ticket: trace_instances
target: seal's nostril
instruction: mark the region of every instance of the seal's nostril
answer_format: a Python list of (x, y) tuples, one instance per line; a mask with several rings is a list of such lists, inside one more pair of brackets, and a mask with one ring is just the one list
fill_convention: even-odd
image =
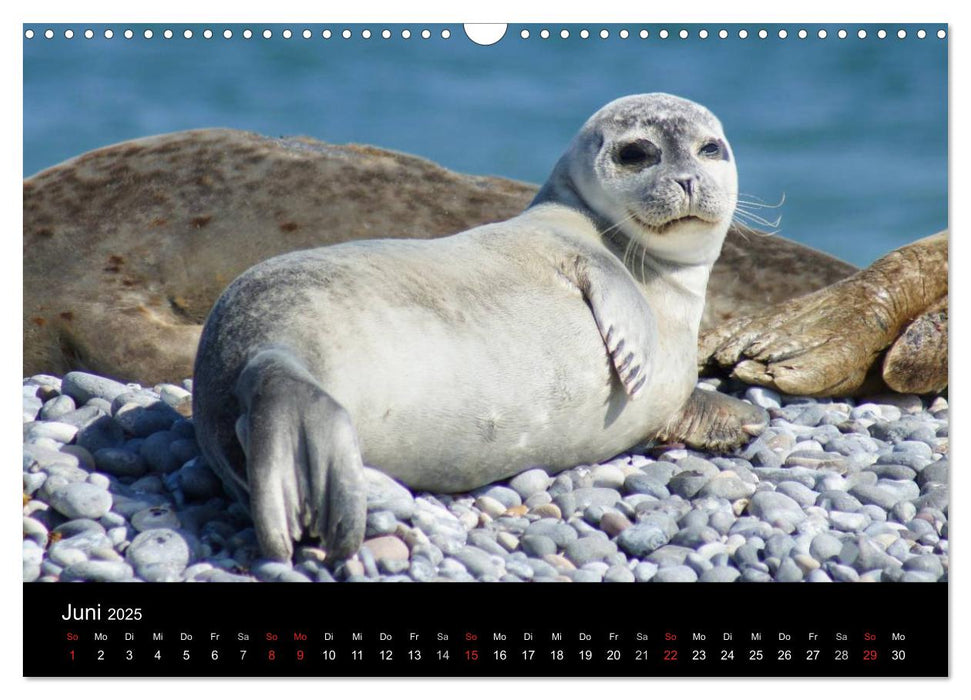
[(686, 177), (675, 178), (675, 180), (682, 188), (688, 197), (690, 198), (693, 194), (696, 178), (693, 176), (684, 176)]

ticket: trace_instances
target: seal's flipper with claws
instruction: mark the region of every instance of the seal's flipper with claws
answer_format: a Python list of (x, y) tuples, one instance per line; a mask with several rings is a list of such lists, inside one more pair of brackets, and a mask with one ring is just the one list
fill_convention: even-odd
[(269, 349), (257, 353), (247, 364), (235, 385), (242, 412), (237, 422), (237, 434), (246, 457), (246, 468), (250, 505), (259, 543), (266, 557), (281, 561), (291, 561), (294, 543), (306, 535), (321, 540), (331, 561), (354, 554), (362, 543), (365, 527), (367, 492), (358, 440), (349, 415), (316, 381), (291, 352)]
[(685, 406), (668, 424), (658, 437), (661, 442), (681, 442), (695, 449), (723, 452), (739, 447), (753, 437), (761, 434), (768, 424), (768, 415), (763, 409), (721, 393), (696, 388)]
[(654, 312), (632, 278), (615, 262), (609, 267), (587, 261), (577, 272), (579, 285), (590, 306), (615, 370), (628, 396), (632, 399), (636, 398), (651, 378), (653, 367), (650, 359), (657, 351), (658, 330)]

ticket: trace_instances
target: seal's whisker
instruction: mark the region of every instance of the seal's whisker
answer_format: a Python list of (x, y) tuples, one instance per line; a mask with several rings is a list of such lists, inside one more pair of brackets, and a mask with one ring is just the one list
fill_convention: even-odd
[(773, 236), (779, 234), (782, 230), (781, 228), (771, 231), (764, 231), (754, 228), (743, 220), (737, 210), (732, 219), (736, 230), (745, 240), (749, 240), (746, 234), (750, 233), (756, 236), (764, 237)]
[(769, 204), (759, 197), (745, 193), (739, 193), (736, 199), (737, 203), (743, 203), (749, 206), (760, 208), (779, 208), (784, 204), (786, 196), (784, 192), (783, 192), (777, 204)]
[(735, 216), (743, 218), (754, 223), (762, 225), (774, 229), (778, 229), (781, 223), (782, 217), (780, 216), (771, 221), (759, 215), (749, 211), (741, 206), (737, 206), (735, 212)]

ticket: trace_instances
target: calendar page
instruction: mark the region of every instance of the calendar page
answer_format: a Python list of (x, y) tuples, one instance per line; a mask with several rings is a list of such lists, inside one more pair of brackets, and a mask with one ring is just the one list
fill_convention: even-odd
[(100, 24), (23, 24), (23, 567), (25, 676), (479, 676), (714, 677), (947, 676), (949, 545), (948, 260), (948, 26), (944, 24), (318, 24)]

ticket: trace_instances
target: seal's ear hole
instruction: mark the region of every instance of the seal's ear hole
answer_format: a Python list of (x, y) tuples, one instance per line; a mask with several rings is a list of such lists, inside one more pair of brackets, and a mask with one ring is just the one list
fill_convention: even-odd
[(615, 151), (614, 160), (619, 164), (625, 166), (640, 167), (644, 167), (655, 164), (660, 161), (660, 150), (650, 141), (640, 140), (620, 145)]

